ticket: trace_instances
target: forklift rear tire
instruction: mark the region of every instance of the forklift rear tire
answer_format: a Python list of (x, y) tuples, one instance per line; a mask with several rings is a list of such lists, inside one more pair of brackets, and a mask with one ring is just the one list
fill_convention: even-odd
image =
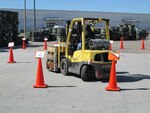
[(88, 73), (89, 67), (86, 65), (84, 65), (81, 70), (81, 79), (84, 81), (89, 81), (90, 77), (89, 79)]
[(63, 58), (61, 61), (61, 63), (60, 70), (63, 75), (68, 75), (69, 74), (68, 69), (68, 62), (66, 58)]

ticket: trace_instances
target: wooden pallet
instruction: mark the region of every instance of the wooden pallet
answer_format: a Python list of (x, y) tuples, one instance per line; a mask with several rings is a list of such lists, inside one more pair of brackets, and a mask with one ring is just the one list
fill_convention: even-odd
[(48, 46), (47, 49), (47, 63), (46, 64), (48, 69), (53, 70), (51, 71), (57, 72), (58, 71), (60, 67), (60, 63), (61, 55), (64, 55), (65, 47), (60, 45), (61, 46)]
[(52, 71), (53, 71), (57, 72), (58, 70), (58, 56), (57, 58), (58, 52), (58, 48), (53, 46), (49, 46), (47, 49), (48, 53), (47, 51), (47, 68), (51, 70)]
[(46, 64), (47, 68), (48, 69), (52, 71), (54, 70), (54, 64), (53, 60), (47, 60)]

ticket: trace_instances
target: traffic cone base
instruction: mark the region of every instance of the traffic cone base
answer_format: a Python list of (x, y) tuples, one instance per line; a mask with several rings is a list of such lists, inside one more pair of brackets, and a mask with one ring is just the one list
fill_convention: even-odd
[(8, 63), (16, 63), (16, 61), (8, 61)]
[(46, 84), (42, 85), (38, 85), (36, 84), (32, 87), (37, 88), (47, 88), (49, 86)]
[(120, 87), (113, 88), (109, 87), (106, 87), (106, 90), (109, 91), (120, 91), (121, 90)]

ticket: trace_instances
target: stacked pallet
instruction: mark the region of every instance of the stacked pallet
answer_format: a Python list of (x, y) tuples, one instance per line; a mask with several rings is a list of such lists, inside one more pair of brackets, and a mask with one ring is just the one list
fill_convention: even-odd
[(18, 32), (18, 12), (6, 11), (4, 11), (0, 10), (0, 47), (5, 46), (9, 45), (8, 44), (8, 42), (12, 41), (16, 43), (14, 44), (18, 44), (19, 43), (17, 38)]
[(47, 52), (48, 50), (47, 55), (47, 68), (51, 70), (52, 71), (53, 71), (57, 72), (58, 70), (58, 58), (57, 60), (58, 56), (58, 48), (53, 46), (51, 46), (47, 48)]
[(63, 58), (64, 55), (65, 57), (65, 44), (63, 43), (58, 43), (57, 45), (56, 43), (56, 47), (54, 43), (54, 46), (48, 46), (47, 49), (47, 59), (46, 63), (47, 69), (52, 70), (50, 71), (58, 72), (60, 70), (60, 66), (61, 58)]
[(136, 25), (127, 24), (123, 24), (125, 25), (119, 25), (115, 27), (112, 27), (110, 30), (110, 39), (113, 40), (120, 40), (121, 36), (122, 38), (123, 36), (124, 40), (138, 40), (144, 38), (142, 37), (146, 38), (148, 34), (147, 35), (147, 31), (143, 29), (141, 30), (139, 30), (139, 29), (134, 26)]

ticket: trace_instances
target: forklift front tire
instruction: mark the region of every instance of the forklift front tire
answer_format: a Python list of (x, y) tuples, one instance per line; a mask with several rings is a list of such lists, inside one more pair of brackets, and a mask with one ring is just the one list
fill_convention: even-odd
[(88, 71), (89, 67), (86, 65), (84, 65), (81, 70), (81, 79), (84, 81), (88, 81), (89, 80)]
[(68, 62), (66, 58), (64, 58), (61, 60), (61, 64), (60, 69), (62, 74), (64, 75), (68, 75), (69, 74), (68, 69)]

